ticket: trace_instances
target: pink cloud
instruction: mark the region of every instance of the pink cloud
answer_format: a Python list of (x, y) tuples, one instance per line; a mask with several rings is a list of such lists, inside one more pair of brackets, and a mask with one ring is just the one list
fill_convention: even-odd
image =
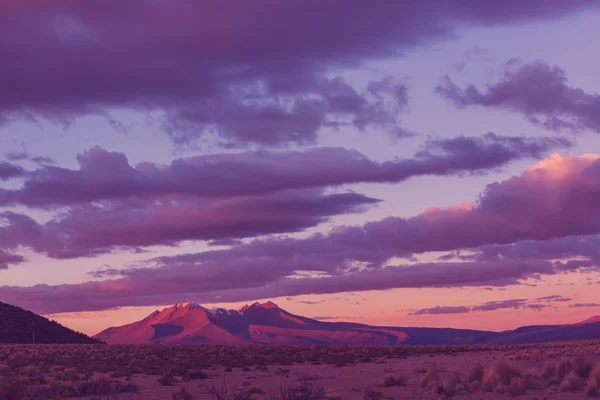
[(551, 130), (568, 130), (577, 132), (583, 130), (589, 130), (600, 132), (600, 94), (594, 93), (586, 93), (581, 89), (568, 86), (567, 76), (565, 71), (556, 66), (552, 67), (545, 62), (541, 60), (526, 64), (513, 60), (506, 65), (503, 79), (498, 82), (488, 85), (483, 91), (472, 85), (460, 89), (448, 76), (444, 77), (443, 83), (437, 87), (436, 91), (447, 98), (460, 107), (478, 106), (511, 110), (522, 114), (532, 122)]
[(136, 269), (121, 271), (124, 277), (111, 280), (52, 286), (38, 285), (31, 287), (0, 287), (0, 295), (4, 301), (14, 303), (40, 313), (50, 313), (101, 310), (114, 307), (168, 304), (176, 302), (183, 297), (195, 299), (200, 302), (237, 302), (268, 297), (294, 296), (304, 294), (325, 294), (352, 291), (381, 290), (402, 287), (445, 287), (516, 284), (519, 278), (536, 273), (554, 273), (552, 264), (547, 262), (485, 263), (438, 263), (397, 266), (360, 272), (345, 273), (330, 268), (332, 276), (326, 277), (297, 279), (285, 277), (304, 266), (301, 261), (295, 264), (286, 262), (276, 266), (257, 259), (247, 261), (242, 265), (235, 264), (240, 260), (209, 263), (195, 266), (187, 265)]
[[(376, 7), (359, 1), (296, 1), (276, 2), (265, 0), (234, 6), (223, 3), (170, 2), (133, 0), (124, 5), (121, 1), (24, 0), (0, 3), (0, 34), (4, 39), (0, 45), (1, 73), (5, 81), (0, 109), (4, 122), (20, 118), (48, 118), (67, 123), (79, 116), (89, 114), (103, 115), (115, 108), (165, 112), (165, 129), (177, 143), (214, 139), (224, 145), (236, 145), (249, 142), (271, 144), (314, 142), (320, 128), (345, 124), (361, 129), (369, 125), (382, 126), (397, 131), (397, 112), (406, 102), (405, 87), (389, 78), (372, 84), (362, 93), (339, 78), (329, 78), (331, 71), (364, 65), (368, 61), (394, 57), (409, 48), (455, 35), (461, 26), (494, 26), (558, 17), (597, 6), (593, 0), (560, 1), (554, 0), (509, 1), (501, 4), (465, 1), (383, 2)], [(301, 24), (289, 23), (300, 18)]]
[[(0, 293), (4, 299), (27, 304), (31, 309), (47, 312), (95, 310), (122, 305), (168, 304), (183, 296), (192, 296), (201, 302), (236, 302), (259, 298), (403, 288), (480, 286), (488, 287), (518, 284), (524, 279), (583, 269), (598, 269), (592, 259), (565, 260), (551, 256), (576, 254), (571, 246), (592, 247), (587, 241), (563, 243), (559, 239), (600, 233), (599, 206), (600, 182), (599, 178), (600, 156), (565, 157), (554, 155), (510, 179), (488, 185), (476, 203), (442, 209), (434, 208), (412, 218), (388, 218), (358, 226), (335, 227), (329, 234), (316, 234), (304, 239), (270, 237), (232, 246), (228, 249), (150, 259), (147, 267), (139, 267), (110, 272), (113, 280), (76, 285), (44, 286), (29, 288), (1, 288)], [(476, 256), (457, 261), (393, 265), (390, 261), (393, 257), (411, 257), (414, 253), (466, 249), (474, 249)], [(21, 232), (27, 233), (27, 225), (18, 214), (8, 215), (22, 225)], [(81, 302), (62, 302), (63, 293), (82, 298)], [(515, 304), (491, 303), (480, 307), (491, 309)], [(528, 246), (540, 242), (542, 247), (516, 250), (521, 243)], [(528, 256), (497, 257), (503, 251)], [(14, 235), (0, 236), (9, 243), (18, 243)], [(558, 249), (546, 252), (542, 250), (556, 242)], [(515, 246), (514, 250), (497, 246)]]

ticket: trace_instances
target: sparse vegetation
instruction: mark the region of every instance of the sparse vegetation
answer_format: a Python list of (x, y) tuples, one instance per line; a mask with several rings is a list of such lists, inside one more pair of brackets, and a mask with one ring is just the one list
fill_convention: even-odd
[[(582, 342), (509, 346), (346, 346), (339, 345), (275, 346), (231, 346), (177, 345), (160, 346), (76, 345), (0, 345), (0, 400), (66, 399), (81, 396), (99, 399), (121, 399), (143, 400), (146, 392), (140, 392), (145, 385), (172, 386), (171, 399), (204, 398), (192, 388), (207, 387), (214, 399), (241, 400), (266, 399), (270, 400), (329, 399), (344, 398), (343, 394), (329, 394), (332, 375), (345, 376), (361, 369), (363, 375), (371, 369), (378, 370), (378, 377), (370, 382), (362, 380), (358, 390), (365, 399), (375, 400), (393, 397), (396, 392), (418, 392), (422, 398), (446, 399), (471, 392), (484, 398), (487, 392), (515, 396), (530, 394), (542, 399), (544, 393), (559, 394), (565, 398), (600, 397), (600, 342)], [(459, 371), (449, 359), (463, 360), (470, 354), (474, 355), (472, 363), (462, 364)], [(224, 377), (238, 384), (240, 388), (214, 385)], [(274, 381), (277, 386), (262, 387), (266, 379)], [(318, 365), (318, 375), (311, 371), (312, 365)], [(334, 368), (341, 363), (347, 366), (342, 369)], [(446, 360), (443, 365), (437, 363), (441, 358)], [(399, 369), (398, 361), (405, 364)]]

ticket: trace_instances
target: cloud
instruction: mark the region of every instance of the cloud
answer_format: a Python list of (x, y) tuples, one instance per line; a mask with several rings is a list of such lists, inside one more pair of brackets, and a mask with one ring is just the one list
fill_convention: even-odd
[(578, 308), (595, 307), (600, 307), (600, 303), (575, 303), (568, 306), (571, 307)]
[(473, 311), (492, 311), (500, 309), (512, 308), (516, 309), (521, 307), (525, 305), (528, 299), (509, 299), (511, 300), (493, 301), (484, 303), (479, 305), (472, 308)]
[(509, 244), (502, 244), (486, 245), (472, 250), (472, 254), (466, 255), (460, 255), (460, 259), (467, 261), (518, 260), (556, 260), (556, 268), (568, 270), (577, 269), (584, 271), (594, 271), (600, 263), (600, 235), (574, 235), (576, 236), (559, 237), (541, 241), (537, 240), (525, 240)]
[(11, 250), (26, 247), (55, 258), (70, 258), (103, 254), (118, 249), (133, 249), (157, 245), (173, 245), (186, 240), (232, 240), (269, 234), (298, 232), (326, 221), (328, 216), (360, 212), (379, 201), (356, 193), (326, 193), (323, 187), (362, 182), (399, 182), (414, 176), (459, 174), (498, 168), (511, 160), (529, 157), (538, 158), (552, 148), (569, 146), (571, 142), (557, 138), (531, 138), (504, 136), (489, 133), (479, 138), (461, 136), (449, 139), (428, 139), (412, 158), (382, 162), (373, 161), (356, 152), (340, 148), (321, 148), (303, 151), (271, 152), (254, 152), (206, 156), (177, 160), (167, 167), (145, 162), (131, 167), (125, 155), (95, 147), (77, 157), (80, 167), (74, 170), (51, 166), (43, 166), (26, 174), (21, 189), (0, 189), (0, 204), (50, 208), (57, 205), (64, 206), (54, 218), (42, 225), (26, 215), (7, 212), (0, 214), (6, 225), (0, 229), (0, 235), (8, 238), (0, 244), (0, 249)]
[[(564, 157), (555, 155), (527, 169), (522, 175), (488, 185), (476, 203), (469, 203), (444, 209), (430, 208), (419, 215), (408, 218), (389, 217), (379, 221), (370, 222), (362, 226), (347, 226), (334, 228), (328, 235), (318, 234), (303, 239), (279, 238), (253, 241), (221, 253), (222, 258), (255, 258), (267, 259), (275, 254), (279, 264), (284, 260), (304, 260), (306, 265), (320, 265), (324, 263), (342, 268), (353, 263), (360, 263), (372, 267), (380, 267), (393, 257), (408, 257), (415, 253), (434, 251), (446, 251), (483, 246), (505, 245), (526, 240), (531, 241), (555, 240), (573, 235), (579, 236), (600, 233), (600, 220), (596, 219), (598, 205), (600, 156)], [(177, 263), (185, 261), (204, 260), (207, 255), (200, 254), (161, 259), (161, 263)], [(558, 263), (561, 268), (579, 268), (586, 265)], [(492, 259), (481, 257), (481, 262)], [(535, 256), (523, 260), (536, 260)], [(545, 248), (544, 242), (540, 242), (541, 248)], [(496, 261), (503, 261), (501, 257), (496, 257)], [(572, 252), (573, 258), (579, 254)]]
[(303, 304), (310, 305), (316, 305), (321, 304), (325, 302), (325, 300), (313, 301), (309, 301), (304, 300), (300, 301), (297, 301)]
[[(289, 189), (300, 189), (368, 182), (381, 183), (400, 182), (416, 176), (431, 175), (439, 176), (481, 172), (500, 168), (511, 161), (529, 158), (540, 159), (553, 150), (571, 147), (571, 142), (562, 138), (529, 138), (518, 136), (505, 136), (489, 133), (479, 137), (459, 137), (444, 139), (428, 139), (412, 158), (379, 162), (370, 159), (356, 151), (340, 148), (318, 148), (302, 151), (269, 152), (265, 151), (210, 155), (175, 160), (169, 165), (163, 166), (147, 162), (132, 166), (124, 154), (95, 147), (77, 156), (80, 169), (69, 169), (53, 166), (43, 166), (27, 174), (21, 188), (12, 190), (0, 189), (0, 205), (24, 205), (35, 207), (63, 206), (102, 200), (140, 198), (155, 198), (163, 196), (192, 196), (212, 198), (220, 197), (268, 194)], [(12, 174), (24, 174), (20, 169)]]
[[(1, 73), (6, 83), (0, 103), (0, 117), (4, 120), (47, 118), (67, 125), (81, 115), (105, 115), (111, 121), (110, 112), (115, 109), (127, 109), (158, 114), (174, 142), (186, 143), (198, 140), (215, 140), (226, 145), (253, 143), (271, 145), (314, 142), (320, 129), (345, 124), (361, 129), (371, 125), (397, 129), (396, 111), (406, 102), (405, 87), (391, 78), (373, 82), (362, 91), (353, 87), (331, 72), (360, 67), (371, 61), (396, 57), (411, 48), (435, 41), (454, 37), (461, 27), (478, 26), (491, 27), (559, 17), (598, 6), (593, 0), (579, 0), (566, 2), (539, 0), (496, 3), (463, 1), (403, 2), (381, 2), (375, 6), (358, 1), (333, 1), (315, 8), (316, 1), (260, 1), (232, 6), (219, 2), (212, 4), (178, 1), (173, 2), (133, 0), (124, 5), (116, 0), (97, 2), (23, 0), (19, 2), (1, 2), (0, 33), (5, 39), (0, 47)], [(290, 24), (301, 16), (303, 24)]]
[[(447, 314), (454, 314), (474, 312), (486, 312), (512, 308), (515, 309), (530, 309), (538, 311), (550, 306), (546, 304), (532, 303), (527, 299), (508, 299), (510, 300), (492, 301), (469, 307), (465, 306), (436, 306), (432, 308), (419, 309), (409, 314), (412, 315), (424, 315), (428, 314), (432, 315)], [(563, 297), (562, 296), (555, 296), (548, 296), (554, 299)]]
[(349, 320), (354, 320), (361, 319), (357, 317), (345, 316), (314, 316), (310, 318), (312, 319), (319, 320), (319, 321), (338, 320), (346, 321)]
[(420, 315), (429, 314), (433, 315), (444, 314), (455, 314), (466, 313), (470, 312), (470, 308), (465, 306), (436, 306), (432, 308), (419, 309), (413, 312), (412, 315)]
[[(477, 202), (443, 209), (433, 208), (411, 218), (388, 218), (358, 226), (335, 227), (329, 234), (315, 234), (305, 238), (273, 237), (257, 239), (225, 249), (155, 258), (146, 265), (120, 270), (121, 277), (106, 281), (54, 287), (32, 288), (1, 288), (0, 295), (35, 308), (79, 308), (60, 311), (85, 311), (87, 307), (97, 308), (132, 305), (169, 304), (186, 293), (203, 302), (245, 301), (260, 298), (404, 288), (445, 287), (500, 287), (522, 283), (526, 279), (572, 271), (597, 270), (598, 266), (592, 259), (580, 258), (577, 248), (597, 249), (593, 241), (562, 242), (558, 239), (576, 235), (580, 238), (600, 232), (598, 203), (600, 156), (566, 157), (555, 155), (534, 165), (521, 174), (506, 180), (488, 185)], [(404, 264), (391, 260), (431, 251), (449, 251), (466, 248), (474, 250), (475, 256), (457, 261)], [(20, 235), (43, 238), (23, 215), (11, 214)], [(0, 242), (11, 250), (19, 243), (18, 235), (7, 234), (3, 237), (0, 229)], [(478, 305), (478, 310), (520, 306), (526, 303), (494, 303)], [(59, 299), (64, 290), (83, 301), (62, 303)], [(508, 246), (502, 251), (521, 256), (499, 257), (498, 245)], [(546, 249), (547, 244), (559, 243), (558, 250)], [(533, 247), (519, 250), (521, 244), (529, 246)], [(48, 235), (56, 241), (57, 234)]]
[(100, 255), (118, 249), (135, 249), (139, 247), (158, 245), (174, 245), (185, 240), (210, 240), (242, 238), (277, 233), (298, 232), (326, 221), (329, 216), (361, 212), (371, 205), (375, 205), (379, 200), (354, 193), (335, 193), (327, 194), (317, 189), (279, 192), (268, 196), (245, 196), (208, 201), (178, 197), (148, 201), (129, 201), (88, 204), (70, 208), (58, 217), (42, 224), (24, 215), (7, 212), (0, 213), (0, 220), (5, 219), (6, 225), (0, 228), (0, 248), (13, 249), (24, 246), (58, 259)]
[(17, 161), (27, 160), (29, 159), (29, 155), (25, 152), (10, 152), (4, 154), (5, 159), (12, 162)]
[(483, 90), (479, 89), (472, 84), (463, 89), (453, 82), (448, 76), (444, 77), (443, 83), (436, 88), (436, 92), (447, 98), (459, 107), (466, 107), (477, 106), (510, 110), (520, 113), (533, 123), (554, 131), (560, 131), (567, 130), (577, 132), (584, 130), (589, 130), (600, 133), (600, 94), (594, 93), (586, 93), (582, 89), (569, 87), (566, 72), (558, 67), (548, 65), (545, 61), (539, 60), (526, 64), (513, 60), (506, 64), (503, 77), (499, 82), (489, 85)]
[(9, 253), (2, 251), (0, 251), (0, 270), (4, 269), (8, 269), (10, 265), (14, 265), (19, 264), (25, 261), (25, 258), (21, 256)]
[(108, 308), (122, 306), (160, 305), (174, 303), (179, 299), (191, 297), (205, 303), (246, 301), (261, 298), (269, 298), (310, 294), (326, 294), (402, 288), (486, 286), (516, 284), (519, 279), (535, 273), (553, 273), (552, 263), (439, 263), (395, 266), (382, 269), (370, 269), (356, 272), (336, 270), (324, 262), (318, 269), (330, 271), (323, 277), (292, 278), (293, 271), (311, 269), (315, 270), (318, 266), (305, 264), (302, 260), (275, 264), (271, 260), (251, 259), (233, 259), (192, 264), (185, 263), (154, 268), (136, 268), (118, 271), (124, 277), (109, 280), (51, 286), (47, 285), (38, 285), (31, 287), (0, 287), (0, 296), (6, 301), (42, 313), (102, 310)]
[(533, 300), (537, 301), (554, 302), (568, 302), (572, 300), (572, 298), (565, 297), (561, 295), (551, 295), (549, 296), (540, 297)]
[(13, 178), (18, 177), (25, 174), (25, 169), (17, 165), (11, 163), (0, 161), (0, 181), (4, 181)]

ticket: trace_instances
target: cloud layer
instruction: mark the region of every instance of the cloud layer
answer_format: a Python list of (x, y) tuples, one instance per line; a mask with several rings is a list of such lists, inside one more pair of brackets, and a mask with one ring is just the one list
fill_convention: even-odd
[[(76, 285), (42, 286), (27, 288), (0, 288), (2, 297), (44, 312), (99, 310), (104, 308), (126, 305), (167, 304), (186, 294), (204, 302), (244, 301), (258, 298), (398, 288), (483, 286), (503, 286), (518, 283), (525, 279), (571, 271), (597, 270), (595, 241), (600, 233), (599, 203), (600, 185), (600, 156), (565, 157), (555, 154), (510, 179), (488, 185), (477, 202), (444, 209), (431, 208), (412, 218), (389, 218), (359, 226), (336, 227), (328, 235), (316, 234), (304, 239), (274, 238), (255, 240), (245, 244), (234, 244), (231, 248), (154, 259), (148, 266), (105, 271), (113, 279)], [(391, 261), (394, 257), (409, 260), (418, 253), (472, 249), (470, 255), (453, 254), (460, 260), (428, 263)], [(507, 305), (491, 303), (480, 306), (491, 309)], [(540, 302), (553, 300), (540, 297)]]
[[(573, 299), (558, 295), (554, 295), (531, 300), (529, 299), (512, 299), (487, 302), (472, 306), (436, 306), (432, 308), (427, 308), (415, 310), (411, 315), (423, 315), (454, 314), (474, 312), (478, 312), (495, 311), (501, 309), (529, 309), (537, 311), (550, 307), (553, 308), (552, 302), (568, 302)], [(577, 303), (569, 306), (572, 307), (578, 307)]]
[(43, 166), (27, 173), (15, 165), (5, 171), (6, 179), (22, 175), (24, 179), (21, 188), (12, 190), (0, 189), (0, 206), (25, 205), (31, 207), (65, 206), (102, 200), (159, 198), (163, 196), (193, 196), (207, 198), (270, 194), (279, 191), (372, 182), (377, 183), (397, 183), (416, 176), (431, 175), (443, 176), (487, 171), (500, 168), (511, 161), (529, 158), (540, 159), (551, 151), (570, 147), (573, 143), (565, 138), (547, 137), (530, 138), (521, 136), (506, 136), (488, 133), (480, 137), (461, 136), (453, 138), (427, 140), (412, 158), (378, 162), (368, 158), (357, 151), (341, 148), (324, 147), (301, 151), (270, 152), (266, 151), (208, 155), (176, 160), (166, 167), (148, 162), (132, 166), (124, 153), (107, 151), (97, 146), (77, 156), (79, 169), (74, 170), (53, 166)]
[[(598, 6), (593, 0), (559, 1), (555, 0), (507, 1), (499, 4), (466, 0), (449, 2), (441, 0), (414, 3), (381, 1), (374, 5), (356, 1), (285, 1), (259, 0), (251, 5), (219, 3), (174, 2), (133, 0), (124, 5), (121, 1), (26, 0), (0, 2), (0, 57), (3, 61), (0, 71), (4, 83), (0, 103), (0, 119), (5, 120), (46, 118), (67, 124), (81, 115), (106, 115), (116, 108), (158, 113), (172, 139), (180, 144), (210, 139), (229, 146), (250, 143), (269, 145), (314, 142), (321, 128), (351, 126), (361, 130), (373, 125), (403, 136), (408, 131), (398, 125), (397, 113), (407, 104), (406, 86), (390, 77), (368, 83), (365, 88), (356, 88), (335, 74), (341, 70), (362, 66), (369, 61), (396, 57), (407, 49), (436, 40), (451, 38), (464, 26), (495, 26), (557, 17)], [(289, 24), (300, 17), (303, 24)]]

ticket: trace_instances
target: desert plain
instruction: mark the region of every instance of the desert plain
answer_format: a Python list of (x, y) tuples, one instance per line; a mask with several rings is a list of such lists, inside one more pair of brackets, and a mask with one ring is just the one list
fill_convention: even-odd
[(163, 400), (215, 399), (220, 400), (306, 400), (329, 399), (359, 400), (408, 399), (503, 399), (515, 397), (527, 399), (579, 399), (600, 397), (600, 341), (524, 345), (434, 346), (273, 345), (269, 346), (247, 345), (234, 346), (216, 345), (4, 345), (0, 347), (0, 399), (5, 400), (28, 399), (32, 400), (77, 398), (91, 400)]

